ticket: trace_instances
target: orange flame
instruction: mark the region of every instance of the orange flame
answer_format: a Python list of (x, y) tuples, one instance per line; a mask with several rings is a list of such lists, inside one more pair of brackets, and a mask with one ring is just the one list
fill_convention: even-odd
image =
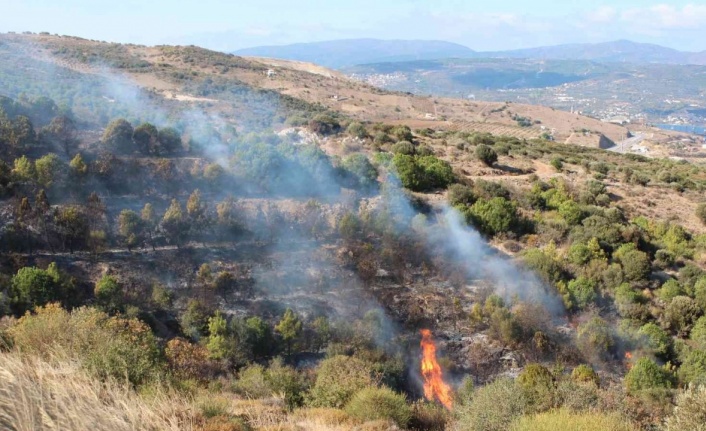
[(633, 355), (630, 351), (626, 352), (624, 357), (625, 357), (627, 364), (626, 362), (627, 369), (631, 369), (632, 367), (632, 361)]
[(421, 372), (424, 379), (424, 393), (426, 398), (431, 401), (435, 399), (451, 411), (453, 403), (450, 386), (443, 381), (442, 371), (436, 357), (436, 347), (432, 339), (431, 331), (424, 328), (421, 332), (422, 337), (420, 345), (422, 350)]

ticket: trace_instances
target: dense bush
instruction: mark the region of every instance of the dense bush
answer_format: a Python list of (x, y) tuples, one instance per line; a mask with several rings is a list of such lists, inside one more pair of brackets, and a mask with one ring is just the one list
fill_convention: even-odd
[(706, 385), (706, 351), (694, 349), (689, 353), (686, 356), (683, 360), (678, 372), (679, 379), (682, 383), (687, 384), (692, 383), (702, 385)]
[(363, 421), (374, 420), (391, 420), (397, 424), (400, 428), (405, 428), (410, 421), (412, 416), (412, 410), (408, 404), (405, 396), (397, 393), (386, 387), (369, 387), (361, 390), (356, 393), (347, 404), (345, 409), (348, 414)]
[(346, 129), (346, 131), (349, 135), (357, 138), (362, 139), (367, 137), (367, 131), (364, 125), (358, 122), (351, 122)]
[(524, 414), (526, 410), (526, 401), (522, 392), (511, 378), (500, 378), (477, 390), (474, 394), (470, 403), (458, 407), (456, 412), (458, 419), (456, 428), (460, 431), (505, 431), (516, 418)]
[(335, 134), (341, 131), (341, 126), (337, 119), (329, 115), (325, 114), (319, 114), (310, 121), (309, 122), (308, 126), (311, 131), (325, 136)]
[(676, 406), (671, 415), (667, 418), (665, 426), (665, 431), (704, 431), (706, 428), (706, 385), (690, 385), (685, 391), (677, 395), (676, 400)]
[(451, 167), (447, 162), (432, 156), (425, 156), (421, 157), (402, 154), (396, 154), (393, 159), (393, 163), (401, 182), (404, 187), (414, 191), (426, 191), (436, 188), (444, 188), (454, 181), (454, 175)]
[(338, 355), (322, 361), (317, 370), (315, 382), (309, 394), (309, 404), (316, 407), (331, 407), (342, 408), (348, 403), (353, 395), (361, 390), (375, 385), (376, 383), (372, 375), (370, 365), (360, 359)]
[(132, 125), (124, 119), (116, 119), (107, 126), (102, 136), (101, 141), (106, 145), (108, 149), (116, 153), (128, 153), (132, 152), (134, 147), (133, 140), (133, 133), (134, 133)]
[(506, 199), (497, 197), (487, 200), (482, 198), (476, 201), (469, 209), (467, 213), (467, 218), (482, 231), (490, 235), (494, 235), (513, 231), (518, 228), (519, 219), (515, 203)]
[(467, 205), (475, 203), (475, 197), (471, 188), (465, 185), (459, 184), (452, 184), (448, 189), (448, 193), (447, 198), (449, 202), (452, 206), (461, 205)]
[(580, 309), (585, 309), (596, 301), (597, 297), (596, 287), (593, 281), (583, 277), (578, 278), (570, 281), (567, 286), (568, 292), (568, 301), (565, 301), (572, 307)]
[(589, 357), (607, 357), (609, 352), (615, 347), (615, 340), (613, 332), (607, 322), (599, 317), (594, 317), (579, 326), (577, 334), (577, 343), (582, 352)]
[(686, 296), (677, 296), (668, 304), (664, 311), (663, 319), (667, 328), (680, 334), (687, 334), (693, 324), (703, 312), (698, 306), (694, 300)]
[(617, 249), (613, 256), (622, 265), (625, 278), (630, 281), (640, 281), (646, 279), (650, 273), (651, 264), (648, 254), (636, 249), (633, 244), (627, 244)]
[(700, 221), (704, 224), (706, 224), (706, 203), (701, 203), (697, 206), (696, 210), (696, 214)]
[(372, 164), (364, 154), (354, 154), (345, 158), (342, 163), (342, 167), (348, 172), (353, 175), (357, 182), (357, 186), (365, 190), (373, 190), (377, 184), (378, 171)]
[(694, 344), (696, 348), (706, 351), (706, 316), (701, 316), (696, 322), (690, 333), (690, 339)]
[(10, 302), (19, 315), (38, 306), (41, 306), (53, 301), (67, 301), (74, 292), (74, 282), (59, 271), (57, 265), (53, 263), (45, 270), (34, 267), (25, 267), (20, 269), (11, 279), (10, 295)]
[(628, 392), (633, 394), (643, 390), (666, 389), (671, 388), (671, 381), (668, 373), (649, 358), (640, 358), (633, 366), (625, 377), (625, 382)]
[(477, 146), (475, 150), (475, 154), (478, 160), (479, 160), (483, 163), (488, 166), (492, 166), (493, 164), (497, 162), (498, 158), (497, 153), (490, 147), (486, 145), (482, 144)]
[(571, 375), (571, 379), (576, 382), (583, 383), (592, 383), (598, 386), (600, 382), (599, 377), (593, 368), (586, 364), (582, 364), (573, 369)]
[(554, 389), (555, 391), (554, 379), (550, 371), (540, 364), (528, 364), (518, 376), (517, 383), (523, 392), (529, 408), (534, 411), (541, 411), (549, 408), (553, 405), (554, 399)]
[(407, 141), (400, 141), (393, 145), (390, 151), (395, 154), (402, 154), (411, 156), (415, 154), (415, 147), (411, 142)]
[(160, 372), (159, 352), (155, 338), (150, 328), (139, 320), (108, 316), (104, 313), (92, 308), (80, 308), (69, 313), (54, 303), (43, 307), (37, 308), (35, 314), (27, 314), (11, 329), (10, 333), (18, 349), (46, 357), (57, 354), (77, 360), (87, 369), (99, 377), (126, 380), (133, 384), (145, 383)]
[(672, 345), (672, 338), (667, 332), (654, 323), (651, 322), (644, 325), (639, 329), (638, 334), (645, 338), (646, 343), (650, 350), (654, 351), (654, 354), (665, 359), (670, 354)]

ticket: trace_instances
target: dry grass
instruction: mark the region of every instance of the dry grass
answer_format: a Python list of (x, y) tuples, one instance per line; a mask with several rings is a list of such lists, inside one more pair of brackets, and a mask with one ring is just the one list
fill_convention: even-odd
[(48, 361), (11, 352), (0, 354), (0, 429), (16, 431), (57, 430), (87, 431), (188, 430), (194, 429), (197, 416), (184, 398), (156, 390), (148, 399), (137, 394), (130, 388), (114, 382), (103, 382), (90, 378), (76, 363)]
[(534, 416), (526, 416), (521, 418), (513, 424), (511, 431), (549, 431), (560, 430), (583, 431), (633, 431), (634, 427), (626, 420), (614, 414), (588, 413), (573, 413), (567, 410), (559, 410), (539, 414)]

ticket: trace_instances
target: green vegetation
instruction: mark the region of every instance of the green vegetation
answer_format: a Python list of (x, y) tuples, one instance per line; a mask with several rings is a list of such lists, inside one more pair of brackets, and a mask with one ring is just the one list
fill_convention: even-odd
[[(564, 429), (575, 423), (587, 429), (644, 429), (667, 418), (668, 429), (687, 429), (703, 417), (700, 387), (706, 380), (706, 273), (704, 269), (705, 236), (636, 204), (635, 189), (650, 194), (682, 193), (687, 201), (706, 189), (706, 171), (694, 164), (626, 156), (579, 147), (476, 133), (438, 131), (356, 121), (321, 107), (235, 82), (229, 73), (235, 68), (266, 75), (267, 69), (236, 57), (191, 47), (158, 47), (160, 65), (111, 44), (63, 51), (55, 40), (57, 56), (92, 65), (101, 57), (130, 72), (150, 71), (188, 93), (220, 102), (192, 102), (188, 116), (171, 100), (133, 112), (99, 103), (101, 86), (84, 93), (58, 89), (57, 101), (38, 97), (42, 82), (25, 96), (0, 101), (0, 355), (71, 365), (99, 385), (123, 384), (129, 394), (175, 393), (199, 412), (196, 429), (383, 429), (446, 430)], [(414, 357), (420, 327), (435, 330), (438, 358), (454, 396), (454, 412), (421, 398)], [(445, 235), (444, 199), (508, 258), (479, 253), (477, 262), (458, 261), (456, 245), (478, 245)], [(216, 119), (211, 113), (222, 105), (233, 106), (234, 115)], [(518, 369), (517, 379), (497, 378), (501, 369)], [(285, 126), (306, 126), (310, 131), (275, 133)], [(512, 266), (513, 257), (543, 282)], [(548, 163), (558, 172), (532, 172)], [(574, 173), (591, 171), (592, 178), (583, 180)]]
[(365, 388), (355, 394), (347, 404), (345, 410), (353, 417), (363, 420), (372, 420), (387, 419), (391, 420), (400, 427), (405, 428), (410, 421), (412, 416), (412, 411), (404, 396), (396, 393), (388, 388), (383, 387), (381, 388)]

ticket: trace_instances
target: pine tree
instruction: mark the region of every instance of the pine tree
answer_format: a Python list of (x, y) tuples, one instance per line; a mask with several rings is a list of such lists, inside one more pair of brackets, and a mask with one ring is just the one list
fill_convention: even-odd
[(302, 323), (298, 316), (290, 309), (288, 308), (275, 328), (287, 345), (287, 356), (290, 357), (293, 343), (297, 340), (302, 331)]

